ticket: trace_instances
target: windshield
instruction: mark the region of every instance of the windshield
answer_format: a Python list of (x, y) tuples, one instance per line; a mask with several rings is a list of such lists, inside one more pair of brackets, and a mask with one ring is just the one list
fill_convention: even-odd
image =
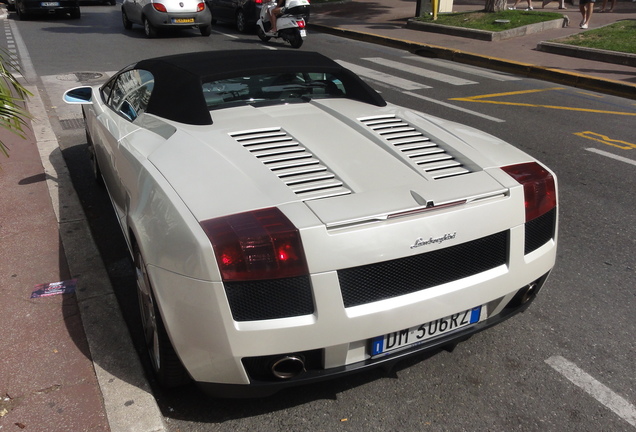
[(318, 72), (303, 72), (301, 73), (267, 74), (230, 78), (203, 83), (203, 91), (208, 109), (226, 108), (232, 106), (250, 104), (273, 104), (308, 101), (312, 99), (346, 97), (346, 88), (342, 81), (334, 74)]

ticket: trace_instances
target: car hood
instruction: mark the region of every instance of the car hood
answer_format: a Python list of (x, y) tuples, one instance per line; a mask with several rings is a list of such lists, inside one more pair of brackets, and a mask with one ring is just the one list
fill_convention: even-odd
[(304, 203), (326, 227), (363, 223), (370, 220), (379, 220), (407, 212), (447, 206), (505, 194), (507, 189), (488, 170), (493, 167), (528, 160), (526, 155), (496, 138), (467, 127), (393, 106), (378, 108), (353, 101), (335, 99), (257, 108), (250, 106), (213, 111), (214, 124), (210, 126), (180, 127), (165, 143), (149, 155), (149, 159), (173, 187), (199, 221), (264, 207), (281, 207), (291, 203)]

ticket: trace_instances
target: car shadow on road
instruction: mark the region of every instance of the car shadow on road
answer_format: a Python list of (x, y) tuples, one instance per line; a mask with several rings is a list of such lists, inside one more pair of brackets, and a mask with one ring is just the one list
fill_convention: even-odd
[(208, 423), (220, 423), (264, 415), (274, 412), (287, 410), (321, 400), (335, 401), (342, 394), (350, 390), (363, 387), (369, 384), (383, 380), (396, 380), (400, 371), (407, 369), (436, 355), (443, 351), (442, 349), (427, 353), (420, 353), (399, 361), (390, 366), (377, 368), (321, 382), (286, 389), (269, 397), (249, 399), (226, 399), (214, 398), (206, 394), (194, 384), (170, 390), (158, 389), (151, 381), (161, 411), (166, 418), (182, 421)]

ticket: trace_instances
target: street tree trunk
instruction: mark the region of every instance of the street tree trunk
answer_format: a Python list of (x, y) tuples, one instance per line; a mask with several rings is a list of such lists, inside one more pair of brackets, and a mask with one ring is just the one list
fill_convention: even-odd
[(485, 7), (485, 11), (488, 12), (497, 12), (501, 11), (506, 10), (507, 2), (507, 0), (486, 0)]

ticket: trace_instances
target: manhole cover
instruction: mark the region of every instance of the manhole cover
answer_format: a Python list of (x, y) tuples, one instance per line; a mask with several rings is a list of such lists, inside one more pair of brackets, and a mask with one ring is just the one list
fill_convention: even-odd
[(93, 80), (97, 79), (102, 78), (103, 74), (95, 72), (76, 72), (75, 74), (78, 79), (78, 80), (82, 81), (89, 80)]

